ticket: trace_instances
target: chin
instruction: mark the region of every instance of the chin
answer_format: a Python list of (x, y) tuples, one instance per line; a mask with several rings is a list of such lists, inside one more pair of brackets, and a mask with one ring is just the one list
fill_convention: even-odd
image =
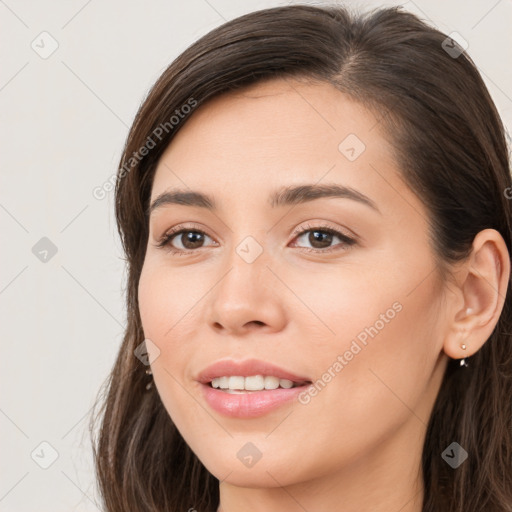
[(276, 460), (271, 456), (267, 457), (263, 454), (259, 460), (251, 465), (246, 465), (238, 458), (236, 454), (232, 457), (223, 457), (217, 454), (212, 454), (208, 459), (202, 458), (201, 462), (205, 465), (206, 469), (222, 483), (223, 482), (240, 487), (253, 488), (259, 488), (261, 487), (272, 488), (296, 483), (307, 478), (290, 472), (294, 464), (288, 460), (284, 460), (275, 450), (273, 454), (279, 458)]

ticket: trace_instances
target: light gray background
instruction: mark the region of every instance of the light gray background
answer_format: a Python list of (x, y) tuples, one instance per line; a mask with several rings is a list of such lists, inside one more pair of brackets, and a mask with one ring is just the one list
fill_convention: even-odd
[[(99, 388), (113, 364), (122, 336), (125, 319), (123, 290), (125, 279), (123, 256), (114, 221), (113, 192), (101, 201), (94, 198), (91, 191), (114, 175), (128, 129), (143, 97), (167, 65), (192, 42), (223, 22), (250, 11), (289, 3), (276, 1), (194, 0), (184, 2), (159, 1), (83, 0), (42, 2), (0, 0), (0, 48), (2, 63), (0, 72), (1, 148), (0, 224), (2, 232), (0, 276), (1, 379), (0, 414), (1, 450), (0, 511), (96, 511), (97, 496), (87, 424)], [(479, 67), (509, 131), (512, 124), (512, 4), (511, 0), (435, 1), (416, 0), (400, 3), (446, 33), (459, 32), (469, 44), (468, 52)], [(31, 250), (42, 237), (48, 237), (59, 250), (48, 262), (41, 262)], [(44, 60), (30, 45), (49, 51), (50, 39), (40, 40), (46, 30), (60, 45), (53, 54)], [(350, 4), (372, 7), (400, 2), (365, 1)], [(38, 464), (51, 462), (51, 449), (41, 442), (49, 443), (59, 456), (46, 470)]]

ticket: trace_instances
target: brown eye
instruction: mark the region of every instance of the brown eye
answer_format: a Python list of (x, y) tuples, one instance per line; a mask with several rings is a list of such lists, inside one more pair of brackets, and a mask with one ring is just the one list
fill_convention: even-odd
[(342, 243), (335, 245), (349, 246), (353, 245), (357, 242), (352, 238), (347, 236), (331, 228), (318, 226), (320, 227), (314, 227), (303, 230), (297, 235), (297, 239), (305, 238), (307, 243), (311, 244), (311, 247), (303, 247), (307, 250), (321, 252), (329, 252), (329, 250), (337, 246), (332, 246), (332, 244), (335, 239), (339, 239)]
[(178, 231), (174, 231), (165, 235), (158, 244), (157, 247), (161, 248), (166, 247), (172, 252), (180, 253), (184, 253), (189, 251), (193, 251), (202, 247), (205, 241), (205, 237), (212, 239), (201, 230), (193, 229), (181, 229)]
[(204, 242), (204, 234), (197, 231), (183, 231), (177, 234), (172, 238), (180, 237), (178, 239), (182, 245), (186, 249), (195, 249), (201, 247)]
[(330, 233), (320, 231), (316, 230), (315, 231), (311, 230), (308, 237), (308, 242), (311, 243), (314, 248), (318, 248), (320, 249), (324, 248), (329, 247), (332, 242), (334, 236)]

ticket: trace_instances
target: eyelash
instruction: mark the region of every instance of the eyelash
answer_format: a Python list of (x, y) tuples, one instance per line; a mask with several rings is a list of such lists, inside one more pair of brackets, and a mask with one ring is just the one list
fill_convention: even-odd
[[(177, 255), (184, 255), (196, 252), (194, 249), (184, 250), (174, 248), (171, 244), (172, 239), (183, 233), (190, 232), (199, 233), (208, 236), (210, 236), (202, 230), (192, 227), (183, 227), (179, 225), (165, 233), (155, 246), (158, 248), (166, 249), (171, 253)], [(343, 242), (339, 245), (344, 245), (348, 248), (356, 244), (356, 240), (334, 229), (327, 226), (308, 226), (299, 228), (293, 232), (294, 239), (310, 231), (317, 231), (338, 237)], [(329, 253), (338, 250), (335, 246), (327, 249), (318, 249), (303, 247), (299, 248), (307, 252), (320, 253)]]

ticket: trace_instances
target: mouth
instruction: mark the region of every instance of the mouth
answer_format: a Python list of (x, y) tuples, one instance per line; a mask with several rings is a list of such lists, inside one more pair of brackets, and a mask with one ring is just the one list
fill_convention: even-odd
[(202, 397), (207, 405), (214, 411), (226, 417), (245, 419), (260, 417), (280, 408), (293, 403), (305, 389), (313, 382), (307, 374), (299, 374), (268, 361), (256, 359), (249, 359), (238, 361), (231, 359), (221, 359), (200, 371), (194, 378), (200, 384)]
[(205, 379), (201, 382), (202, 396), (211, 409), (226, 417), (242, 419), (249, 419), (263, 416), (298, 399), (299, 395), (305, 391), (306, 387), (313, 383), (309, 380), (295, 380), (280, 378), (274, 375), (256, 374), (258, 375), (240, 376), (234, 375)]

